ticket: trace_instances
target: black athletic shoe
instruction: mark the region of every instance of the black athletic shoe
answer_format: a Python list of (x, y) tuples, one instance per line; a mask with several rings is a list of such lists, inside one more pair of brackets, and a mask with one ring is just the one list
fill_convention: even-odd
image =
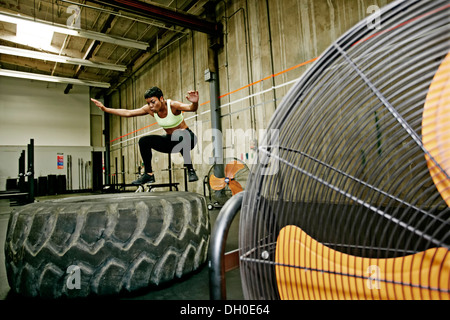
[(194, 169), (190, 169), (188, 170), (189, 182), (193, 182), (198, 181), (198, 175), (197, 177), (196, 173)]
[(133, 181), (132, 184), (137, 185), (142, 185), (148, 183), (153, 183), (155, 182), (155, 178), (154, 175), (149, 175), (146, 173), (142, 174), (137, 180)]

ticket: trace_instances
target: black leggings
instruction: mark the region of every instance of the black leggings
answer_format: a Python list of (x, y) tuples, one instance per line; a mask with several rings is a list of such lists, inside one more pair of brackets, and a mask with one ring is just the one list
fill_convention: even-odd
[(190, 152), (195, 146), (197, 142), (197, 138), (193, 132), (188, 128), (186, 129), (180, 129), (173, 132), (173, 134), (164, 136), (158, 135), (151, 135), (140, 138), (139, 142), (140, 152), (145, 168), (145, 172), (149, 173), (153, 172), (151, 163), (152, 159), (152, 149), (164, 153), (176, 153), (180, 152), (183, 157), (185, 166), (189, 169), (193, 169)]

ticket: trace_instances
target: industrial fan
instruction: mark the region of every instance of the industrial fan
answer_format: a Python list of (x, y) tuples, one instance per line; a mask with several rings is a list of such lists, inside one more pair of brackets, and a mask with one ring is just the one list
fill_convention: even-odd
[(241, 274), (244, 296), (248, 299), (450, 299), (450, 293), (450, 68), (450, 4), (448, 0), (394, 1), (379, 12), (380, 29), (371, 28), (373, 16), (359, 23), (328, 48), (286, 95), (269, 125), (269, 130), (279, 130), (277, 145), (260, 145), (259, 152), (267, 157), (268, 162), (253, 166), (241, 207), (239, 237)]
[(248, 166), (242, 161), (236, 158), (231, 158), (224, 161), (225, 165), (223, 170), (224, 172), (224, 177), (216, 177), (217, 171), (217, 164), (214, 164), (210, 169), (207, 176), (207, 183), (213, 203), (209, 204), (207, 208), (211, 209), (214, 207), (220, 207), (230, 198), (234, 195), (241, 192), (245, 189), (249, 171)]

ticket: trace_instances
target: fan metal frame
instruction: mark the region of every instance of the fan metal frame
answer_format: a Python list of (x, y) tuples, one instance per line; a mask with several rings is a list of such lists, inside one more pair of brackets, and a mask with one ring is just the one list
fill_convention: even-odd
[[(271, 119), (268, 130), (279, 130), (278, 152), (273, 152), (274, 145), (267, 144), (259, 146), (259, 153), (270, 159), (269, 164), (257, 164), (252, 168), (241, 210), (239, 236), (241, 274), (244, 296), (248, 299), (281, 299), (275, 268), (284, 267), (311, 274), (311, 270), (298, 264), (275, 261), (277, 238), (283, 228), (295, 224), (318, 243), (337, 253), (373, 260), (375, 266), (384, 259), (397, 259), (401, 264), (410, 256), (434, 248), (443, 248), (445, 252), (439, 275), (447, 278), (439, 280), (439, 287), (433, 287), (425, 281), (418, 284), (401, 277), (401, 290), (408, 292), (410, 299), (427, 299), (426, 290), (438, 293), (431, 298), (449, 299), (449, 283), (450, 209), (443, 199), (431, 177), (428, 167), (431, 161), (445, 179), (450, 178), (423, 143), (421, 134), (423, 110), (429, 88), (438, 69), (450, 49), (450, 4), (444, 0), (410, 0), (393, 2), (382, 9), (378, 16), (382, 24), (382, 31), (367, 27), (373, 16), (363, 20), (332, 44), (289, 91)], [(335, 283), (330, 295), (302, 294), (308, 299), (393, 299), (405, 297), (391, 292), (377, 296), (354, 292), (340, 297), (338, 287)], [(293, 278), (289, 278), (289, 291), (310, 292)], [(370, 280), (372, 275), (365, 269), (359, 274), (351, 274), (348, 281), (358, 278)], [(271, 175), (263, 174), (270, 165), (278, 167), (278, 171)], [(327, 270), (321, 268), (316, 276), (323, 277)], [(380, 270), (384, 276), (393, 270)], [(317, 254), (309, 259), (318, 259)], [(285, 254), (296, 256), (296, 252)]]

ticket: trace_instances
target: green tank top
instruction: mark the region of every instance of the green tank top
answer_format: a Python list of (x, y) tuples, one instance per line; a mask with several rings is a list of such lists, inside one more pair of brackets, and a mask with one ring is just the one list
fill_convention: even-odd
[(170, 100), (167, 100), (167, 105), (168, 113), (166, 117), (164, 118), (160, 118), (157, 113), (154, 113), (154, 116), (157, 122), (161, 127), (165, 129), (169, 129), (174, 128), (181, 124), (184, 119), (183, 114), (183, 113), (177, 116), (172, 113), (170, 104), (172, 100), (168, 99)]

